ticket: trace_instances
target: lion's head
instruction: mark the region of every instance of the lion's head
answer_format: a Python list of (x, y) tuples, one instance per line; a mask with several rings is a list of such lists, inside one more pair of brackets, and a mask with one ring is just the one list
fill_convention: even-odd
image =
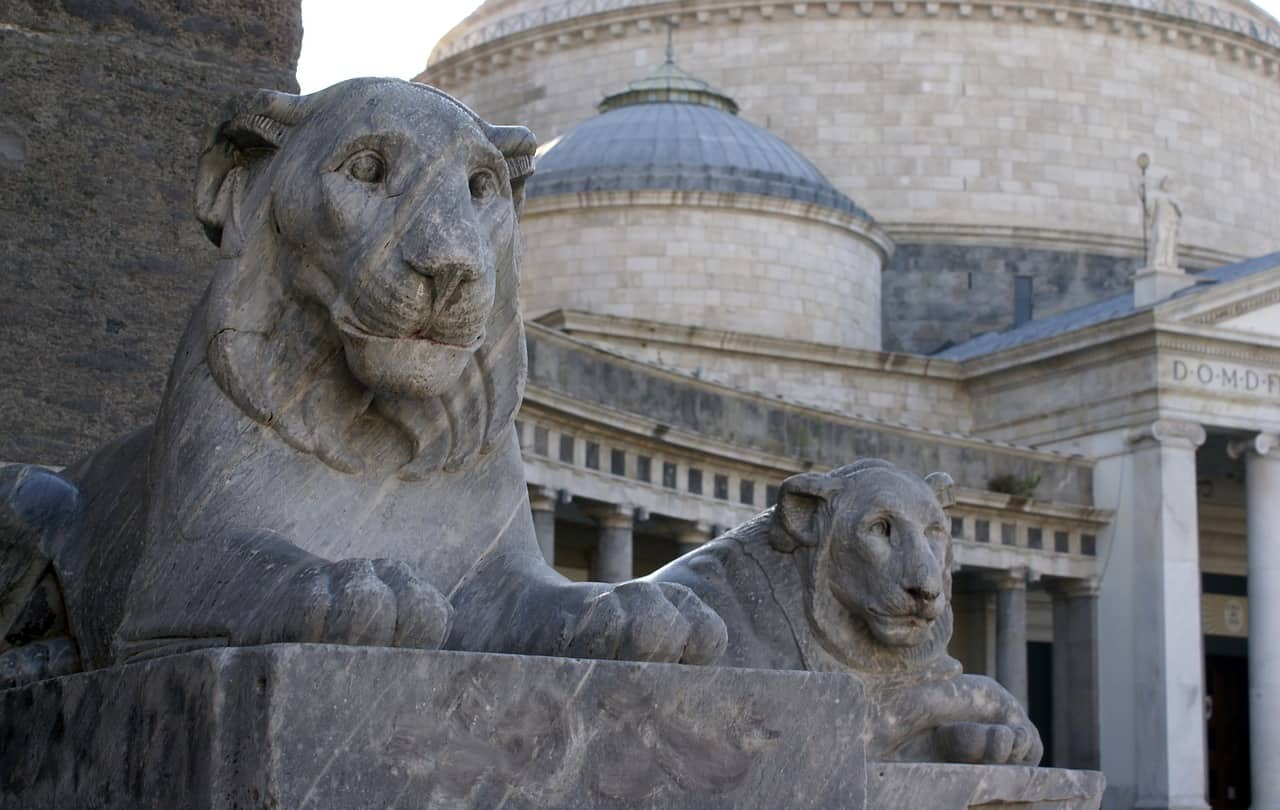
[(806, 612), (814, 631), (828, 651), (857, 668), (893, 667), (894, 662), (922, 662), (944, 653), (951, 634), (951, 541), (944, 507), (952, 505), (954, 485), (949, 476), (936, 472), (923, 480), (882, 460), (866, 460), (823, 474), (801, 473), (783, 481), (770, 528), (770, 544), (778, 551), (798, 555), (806, 586)]
[(207, 327), (209, 368), (220, 387), (248, 413), (274, 428), (286, 441), (350, 472), (364, 465), (353, 426), (368, 414), (380, 415), (410, 437), (406, 469), (411, 476), (456, 462), (490, 443), (507, 427), (519, 402), (524, 379), (524, 349), (517, 304), (519, 236), (517, 218), (537, 142), (527, 128), (490, 126), (460, 103), (434, 88), (392, 79), (352, 79), (306, 97), (261, 90), (236, 101), (200, 159), (196, 213), (225, 260), (210, 290)]

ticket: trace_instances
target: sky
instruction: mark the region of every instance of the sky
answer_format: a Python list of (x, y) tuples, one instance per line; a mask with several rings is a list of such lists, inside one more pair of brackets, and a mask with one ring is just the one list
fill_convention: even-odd
[(450, 29), (480, 5), (480, 0), (303, 0), (302, 8), (304, 31), (303, 45), (297, 73), (302, 92), (314, 92), (344, 79), (360, 76), (388, 76), (409, 79), (420, 73), (425, 67), (431, 48)]
[[(343, 79), (359, 76), (387, 76), (413, 79), (425, 66), (430, 50), (440, 37), (477, 7), (480, 0), (303, 0), (304, 41), (297, 76), (303, 92), (319, 90)], [(1259, 0), (1258, 4), (1274, 16), (1280, 17), (1280, 0)]]

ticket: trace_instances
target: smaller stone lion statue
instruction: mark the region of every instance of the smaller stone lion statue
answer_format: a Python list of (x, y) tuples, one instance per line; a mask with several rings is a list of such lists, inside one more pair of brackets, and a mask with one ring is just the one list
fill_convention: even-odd
[(960, 663), (946, 653), (953, 622), (951, 604), (951, 541), (944, 507), (954, 503), (952, 478), (939, 472), (922, 479), (883, 460), (865, 460), (825, 473), (801, 473), (783, 481), (776, 506), (649, 576), (652, 581), (685, 584), (721, 615), (729, 631), (728, 647), (720, 663), (728, 666), (856, 673), (866, 684), (868, 700), (868, 757), (883, 760), (1037, 765), (1044, 751), (1040, 737), (1021, 705), (1006, 689), (988, 677), (962, 674)]

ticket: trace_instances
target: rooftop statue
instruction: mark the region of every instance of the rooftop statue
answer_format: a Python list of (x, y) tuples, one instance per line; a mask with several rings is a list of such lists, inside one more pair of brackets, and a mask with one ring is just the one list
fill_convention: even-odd
[(1169, 172), (1154, 173), (1153, 181), (1149, 184), (1144, 180), (1140, 189), (1144, 207), (1144, 224), (1148, 249), (1148, 266), (1165, 270), (1177, 270), (1179, 235), (1182, 217), (1182, 204), (1174, 194), (1174, 182)]
[(711, 663), (725, 646), (725, 625), (685, 587), (670, 583), (572, 584), (545, 564), (536, 543), (513, 422), (526, 374), (525, 340), (518, 311), (519, 211), (536, 144), (528, 129), (488, 125), (459, 102), (428, 86), (387, 79), (354, 79), (304, 97), (260, 90), (235, 102), (199, 161), (195, 211), (222, 260), (179, 345), (156, 422), (59, 473), (15, 465), (0, 473), (0, 686), (192, 649), (292, 641)]
[(881, 760), (1038, 764), (1044, 750), (1040, 737), (1018, 701), (1000, 685), (987, 677), (962, 674), (960, 663), (946, 654), (953, 623), (951, 603), (951, 537), (944, 509), (954, 501), (951, 477), (936, 472), (923, 480), (882, 460), (868, 459), (823, 474), (803, 472), (782, 483), (776, 507), (652, 574), (651, 581), (686, 584), (726, 620), (730, 639), (722, 663), (729, 666), (857, 673), (865, 684), (868, 700), (868, 757)]

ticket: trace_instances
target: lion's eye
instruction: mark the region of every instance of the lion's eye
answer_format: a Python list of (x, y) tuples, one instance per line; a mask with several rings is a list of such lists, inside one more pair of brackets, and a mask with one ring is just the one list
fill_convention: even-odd
[(498, 178), (491, 170), (482, 169), (473, 173), (469, 179), (470, 194), (477, 203), (486, 201), (498, 193)]
[(346, 173), (352, 178), (361, 182), (373, 184), (382, 182), (385, 176), (385, 164), (379, 156), (371, 152), (362, 152), (349, 159), (346, 165)]
[(888, 521), (884, 519), (880, 519), (875, 521), (868, 527), (870, 532), (875, 535), (886, 538), (890, 536), (890, 525)]

